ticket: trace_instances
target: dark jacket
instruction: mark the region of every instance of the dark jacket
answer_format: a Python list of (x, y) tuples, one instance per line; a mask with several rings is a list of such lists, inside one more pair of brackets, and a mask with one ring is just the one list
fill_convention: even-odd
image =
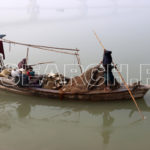
[(107, 50), (104, 52), (103, 61), (103, 65), (107, 65), (112, 63), (112, 55), (111, 57), (112, 52)]

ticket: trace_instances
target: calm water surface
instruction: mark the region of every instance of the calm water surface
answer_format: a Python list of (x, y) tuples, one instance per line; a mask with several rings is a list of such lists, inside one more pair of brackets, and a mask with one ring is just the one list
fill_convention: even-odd
[[(133, 0), (129, 1), (117, 0), (114, 1), (110, 0), (103, 1), (89, 0), (56, 0), (55, 2), (46, 0), (25, 0), (19, 1), (1, 0), (0, 13), (0, 33), (7, 33), (7, 39), (28, 43), (53, 46), (73, 48), (79, 48), (82, 63), (85, 68), (89, 64), (96, 64), (102, 59), (102, 50), (92, 32), (94, 29), (102, 40), (106, 48), (113, 51), (114, 61), (117, 63), (129, 64), (129, 79), (139, 78), (140, 74), (140, 64), (149, 64), (149, 59), (150, 19), (150, 2), (147, 0)], [(150, 132), (149, 128), (150, 120), (150, 92), (142, 99), (137, 101), (140, 107), (147, 119), (142, 121), (132, 101), (100, 102), (90, 102), (64, 101), (34, 97), (22, 96), (0, 91), (0, 150), (27, 150), (77, 150), (75, 149), (84, 150), (124, 150), (128, 149), (137, 150), (148, 150), (150, 146)], [(71, 64), (77, 64), (76, 60), (73, 56), (44, 52), (34, 49), (30, 49), (29, 63), (33, 64), (42, 61), (49, 61), (54, 60), (58, 66), (59, 71), (63, 73), (63, 65), (68, 63)], [(26, 48), (15, 45), (12, 45), (10, 52), (8, 45), (5, 45), (6, 57), (5, 63), (17, 64), (20, 60), (26, 56)], [(46, 66), (43, 65), (33, 69), (37, 71), (43, 72)], [(69, 70), (66, 74), (72, 76)], [(122, 73), (126, 77), (126, 70)], [(50, 72), (50, 66), (46, 72)], [(148, 77), (148, 75), (143, 78), (143, 82), (147, 76)]]

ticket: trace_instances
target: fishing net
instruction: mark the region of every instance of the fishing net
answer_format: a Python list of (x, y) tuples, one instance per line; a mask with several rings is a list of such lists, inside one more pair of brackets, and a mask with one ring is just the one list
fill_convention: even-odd
[[(104, 69), (99, 67), (100, 66), (96, 66), (94, 67), (89, 69), (85, 72), (79, 76), (77, 76), (71, 79), (70, 80), (68, 84), (63, 86), (61, 89), (64, 93), (65, 92), (78, 93), (82, 93), (94, 90), (104, 90), (105, 86), (104, 81)], [(120, 86), (120, 85), (116, 79), (115, 78), (113, 86), (112, 84), (111, 87), (112, 90), (119, 88)]]

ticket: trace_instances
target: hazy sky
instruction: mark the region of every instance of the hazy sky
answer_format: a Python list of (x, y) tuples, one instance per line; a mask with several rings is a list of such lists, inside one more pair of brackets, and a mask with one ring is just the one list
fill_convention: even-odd
[[(133, 64), (142, 63), (149, 63), (149, 56), (145, 54), (149, 52), (149, 48), (150, 30), (149, 31), (150, 23), (149, 19), (150, 17), (150, 0), (0, 0), (0, 33), (4, 33), (7, 34), (7, 39), (28, 43), (61, 47), (75, 48), (79, 48), (82, 64), (87, 65), (91, 63), (98, 63), (102, 58), (102, 50), (93, 34), (92, 30), (94, 29), (101, 38), (106, 48), (107, 48), (113, 51), (113, 55), (118, 59), (117, 63), (129, 63)], [(56, 63), (60, 64), (77, 62), (74, 57), (58, 55), (59, 54), (40, 52), (42, 51), (31, 50), (30, 53), (33, 57), (28, 60), (32, 63), (43, 61), (56, 60)], [(18, 63), (26, 54), (26, 48), (16, 47), (18, 46), (12, 46), (12, 50), (10, 53), (7, 46), (5, 49), (6, 53), (6, 62)], [(136, 59), (132, 58), (136, 52)]]
[(150, 6), (150, 1), (148, 0), (0, 0), (1, 3), (0, 8), (6, 7), (4, 8), (15, 7), (21, 7), (30, 4), (37, 4), (41, 7), (45, 7), (44, 6), (48, 7), (52, 7), (56, 8), (61, 7), (77, 7), (83, 4), (85, 4), (89, 7), (96, 6), (110, 6), (117, 5), (118, 7), (121, 6), (125, 6), (129, 7), (134, 6), (132, 7), (139, 6)]

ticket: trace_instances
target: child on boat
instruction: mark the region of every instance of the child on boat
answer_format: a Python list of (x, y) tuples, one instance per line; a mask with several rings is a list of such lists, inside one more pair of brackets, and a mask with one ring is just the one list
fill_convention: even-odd
[(30, 65), (27, 69), (27, 74), (30, 80), (31, 79), (33, 79), (31, 78), (35, 76), (35, 72), (34, 72), (32, 67)]

